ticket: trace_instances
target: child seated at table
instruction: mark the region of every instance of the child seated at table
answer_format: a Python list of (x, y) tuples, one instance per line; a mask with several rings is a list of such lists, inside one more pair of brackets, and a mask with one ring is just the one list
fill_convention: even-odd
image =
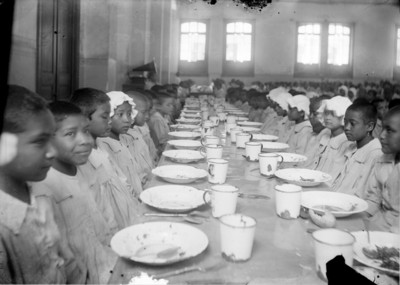
[(333, 177), (333, 181), (332, 190), (361, 197), (364, 197), (366, 184), (378, 157), (382, 154), (380, 141), (372, 136), (372, 132), (376, 122), (377, 112), (374, 106), (366, 101), (356, 101), (346, 109), (344, 121), (344, 129), (346, 137), (350, 141), (356, 142), (356, 145), (352, 145), (345, 154), (347, 161), (337, 177)]
[(274, 123), (265, 133), (278, 136), (278, 141), (283, 143), (287, 143), (291, 134), (293, 131), (293, 127), (294, 123), (289, 120), (287, 115), (289, 110), (287, 100), (293, 96), (289, 93), (282, 93), (277, 96), (271, 98), (275, 103), (275, 110), (278, 116)]
[(309, 140), (312, 134), (312, 127), (310, 121), (308, 120), (310, 109), (310, 100), (306, 96), (302, 95), (296, 95), (287, 99), (289, 110), (288, 116), (289, 120), (295, 122), (294, 128), (288, 140), (289, 147), (288, 152), (291, 152), (299, 154), (304, 154)]
[(53, 137), (55, 126), (54, 118), (48, 109), (45, 100), (35, 93), (21, 86), (12, 85), (8, 87), (8, 99), (5, 109), (3, 131), (16, 136), (16, 154), (0, 167), (0, 283), (11, 284), (24, 283), (28, 284), (39, 283), (51, 284), (86, 283), (87, 269), (79, 258), (75, 257), (68, 245), (64, 228), (58, 228), (55, 221), (53, 200), (48, 196), (44, 195), (36, 197), (32, 192), (28, 182), (40, 181), (46, 178), (47, 173), (55, 156), (56, 152), (51, 143)]
[(249, 112), (249, 120), (252, 121), (257, 122), (261, 122), (261, 116), (266, 106), (265, 102), (263, 102), (263, 99), (265, 99), (265, 96), (261, 95), (260, 93), (256, 93), (249, 99), (249, 103), (251, 107), (250, 111)]
[(163, 151), (169, 138), (168, 134), (170, 130), (167, 119), (164, 117), (171, 115), (173, 111), (174, 107), (174, 99), (167, 94), (163, 93), (158, 93), (156, 98), (155, 105), (156, 112), (152, 114), (148, 123), (150, 131), (151, 136), (158, 151), (160, 153)]
[(274, 100), (272, 100), (272, 94), (270, 97), (269, 93), (267, 96), (266, 94), (267, 106), (268, 106), (264, 113), (263, 114), (262, 121), (263, 125), (261, 126), (260, 131), (263, 133), (268, 133), (268, 131), (275, 123), (278, 118), (278, 115), (275, 110), (276, 104)]
[(365, 199), (368, 203), (368, 208), (366, 212), (371, 221), (371, 229), (400, 233), (399, 225), (400, 197), (400, 138), (400, 105), (389, 110), (383, 120), (383, 129), (380, 138), (383, 154), (376, 163), (372, 174), (368, 183)]
[(353, 143), (353, 142), (348, 141), (344, 132), (344, 116), (347, 109), (351, 104), (351, 101), (346, 97), (336, 96), (322, 103), (320, 110), (324, 112), (324, 123), (327, 128), (331, 130), (331, 136), (323, 136), (320, 141), (317, 154), (316, 154), (312, 168), (326, 173), (330, 174), (333, 178), (337, 176), (344, 165), (346, 160), (345, 154)]
[(131, 192), (131, 187), (125, 175), (117, 164), (110, 157), (107, 152), (101, 149), (97, 145), (97, 138), (108, 137), (111, 129), (110, 122), (111, 124), (110, 114), (111, 110), (110, 99), (103, 91), (91, 88), (81, 88), (73, 92), (70, 101), (79, 107), (84, 115), (89, 119), (89, 131), (94, 139), (93, 144), (93, 148), (88, 159), (87, 163), (78, 166), (78, 172), (88, 181), (91, 192), (112, 233), (133, 224), (137, 218), (140, 206), (137, 200), (132, 197)]
[(51, 168), (45, 180), (32, 184), (32, 192), (36, 195), (47, 195), (53, 198), (57, 207), (59, 214), (56, 221), (66, 228), (68, 242), (74, 254), (83, 260), (88, 269), (88, 283), (106, 283), (110, 277), (110, 272), (116, 263), (117, 255), (108, 247), (111, 237), (111, 233), (105, 220), (91, 194), (86, 178), (78, 175), (77, 166), (86, 163), (92, 148), (93, 139), (89, 131), (89, 120), (84, 116), (79, 108), (71, 103), (62, 101), (50, 103), (50, 108), (56, 120), (56, 131), (53, 140), (53, 145), (57, 152)]
[[(148, 125), (148, 121), (146, 121), (143, 126), (134, 126), (135, 129), (139, 130), (143, 137), (143, 138), (147, 145), (149, 149), (150, 154), (152, 158), (154, 165), (157, 165), (159, 158), (159, 156), (153, 140), (150, 134), (150, 130)], [(150, 119), (151, 115), (155, 113), (156, 111), (154, 107), (153, 100), (152, 98), (156, 96), (153, 92), (145, 90), (147, 106), (148, 106), (149, 113), (149, 117)]]
[(100, 138), (97, 141), (99, 148), (107, 152), (112, 160), (119, 166), (128, 180), (130, 187), (131, 194), (137, 199), (142, 191), (142, 186), (140, 178), (138, 174), (139, 172), (139, 167), (126, 146), (120, 141), (120, 137), (122, 134), (126, 134), (130, 127), (137, 112), (133, 109), (135, 105), (130, 97), (124, 93), (119, 91), (114, 91), (106, 93), (110, 100), (111, 110), (110, 114), (111, 118), (111, 128), (109, 136)]
[(151, 176), (151, 172), (154, 167), (152, 159), (149, 152), (149, 149), (144, 140), (143, 137), (138, 129), (133, 126), (143, 126), (149, 119), (149, 112), (146, 99), (143, 94), (138, 91), (127, 91), (126, 94), (131, 97), (136, 105), (134, 109), (138, 112), (136, 116), (132, 127), (128, 130), (127, 134), (121, 136), (121, 140), (127, 147), (130, 151), (132, 155), (137, 161), (140, 168), (140, 172), (139, 175), (141, 179), (143, 187), (149, 180)]
[(315, 156), (318, 152), (319, 143), (322, 137), (326, 136), (330, 138), (330, 129), (326, 128), (323, 124), (324, 119), (323, 118), (323, 112), (318, 111), (323, 103), (323, 100), (327, 100), (331, 98), (326, 95), (320, 95), (322, 96), (312, 98), (310, 101), (310, 114), (309, 118), (311, 126), (313, 131), (309, 140), (306, 147), (304, 154), (307, 158), (306, 162), (302, 166), (307, 168), (313, 165)]
[(379, 138), (380, 134), (382, 130), (382, 122), (383, 118), (387, 112), (388, 110), (388, 103), (386, 100), (382, 99), (378, 98), (380, 99), (375, 99), (372, 103), (375, 107), (377, 111), (377, 122), (375, 127), (373, 131), (373, 137), (378, 138)]

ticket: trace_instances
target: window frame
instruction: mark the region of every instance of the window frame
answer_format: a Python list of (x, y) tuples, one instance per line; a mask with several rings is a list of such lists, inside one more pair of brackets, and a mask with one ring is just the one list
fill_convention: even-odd
[[(323, 78), (327, 77), (332, 78), (353, 78), (354, 41), (355, 35), (355, 27), (354, 23), (335, 21), (309, 21), (305, 22), (297, 22), (296, 25), (295, 56), (295, 60), (294, 77), (318, 77)], [(301, 25), (306, 25), (309, 24), (321, 24), (320, 43), (320, 65), (308, 65), (297, 62), (298, 46), (298, 30)], [(329, 24), (339, 24), (347, 27), (350, 29), (349, 58), (349, 64), (340, 66), (329, 64), (328, 63), (329, 35)]]
[[(208, 76), (208, 61), (209, 39), (209, 20), (205, 19), (193, 19), (185, 18), (180, 20), (178, 25), (179, 33), (179, 40), (178, 63), (178, 71), (181, 76)], [(181, 28), (182, 24), (191, 22), (202, 23), (206, 25), (206, 30), (205, 37), (206, 35), (205, 46), (205, 56), (203, 61), (190, 62), (186, 61), (180, 59), (181, 53), (181, 34), (182, 36)]]
[[(244, 77), (253, 77), (255, 73), (254, 69), (255, 67), (255, 42), (256, 34), (255, 30), (256, 24), (255, 26), (256, 21), (253, 19), (225, 19), (223, 29), (223, 46), (224, 52), (223, 50), (222, 71), (222, 76), (225, 77), (239, 76)], [(227, 25), (231, 23), (235, 23), (238, 22), (249, 23), (252, 27), (251, 38), (251, 57), (250, 61), (244, 62), (235, 62), (226, 60), (227, 50)]]

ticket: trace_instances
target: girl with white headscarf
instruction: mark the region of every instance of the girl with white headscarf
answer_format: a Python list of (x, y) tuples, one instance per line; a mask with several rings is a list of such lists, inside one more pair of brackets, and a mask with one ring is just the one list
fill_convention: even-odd
[(336, 96), (328, 100), (324, 101), (319, 110), (323, 111), (324, 115), (324, 125), (331, 130), (331, 134), (323, 136), (320, 141), (317, 154), (316, 155), (313, 163), (312, 168), (329, 174), (333, 177), (337, 177), (346, 161), (345, 153), (350, 150), (350, 148), (354, 147), (354, 143), (347, 140), (347, 138), (344, 132), (344, 116), (347, 109), (351, 104), (351, 101), (346, 97)]

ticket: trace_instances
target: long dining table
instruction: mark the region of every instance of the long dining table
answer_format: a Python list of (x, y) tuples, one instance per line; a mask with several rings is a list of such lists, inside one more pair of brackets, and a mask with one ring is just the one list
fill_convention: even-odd
[[(260, 174), (258, 162), (249, 162), (243, 156), (246, 150), (236, 148), (236, 145), (231, 143), (230, 136), (225, 136), (222, 131), (223, 158), (229, 161), (228, 171), (226, 183), (238, 187), (240, 192), (266, 195), (271, 199), (238, 198), (236, 212), (255, 218), (257, 222), (255, 235), (251, 258), (245, 262), (236, 263), (225, 260), (221, 255), (220, 242), (220, 228), (219, 220), (211, 216), (211, 209), (207, 204), (198, 209), (210, 216), (201, 224), (189, 224), (204, 232), (208, 238), (209, 242), (206, 250), (197, 256), (187, 260), (173, 264), (161, 266), (152, 266), (141, 264), (125, 258), (119, 258), (108, 283), (117, 284), (127, 284), (132, 277), (137, 276), (142, 272), (152, 275), (169, 272), (191, 266), (206, 267), (218, 262), (222, 265), (217, 268), (206, 272), (194, 271), (166, 278), (170, 284), (307, 284), (327, 284), (317, 276), (315, 265), (314, 242), (309, 230), (319, 228), (309, 220), (301, 218), (289, 220), (278, 217), (275, 210), (275, 185), (285, 183), (276, 178), (266, 178)], [(336, 228), (348, 231), (363, 231), (364, 227), (360, 213), (343, 218), (337, 218)], [(140, 222), (163, 221), (170, 221), (186, 223), (181, 217), (148, 217), (143, 216)], [(206, 178), (197, 181), (188, 185), (201, 190), (209, 189), (211, 185)], [(317, 190), (328, 191), (328, 187), (325, 183), (314, 187), (303, 187), (303, 191)], [(149, 182), (149, 187), (168, 184), (156, 176)], [(202, 169), (207, 169), (207, 161), (204, 159), (198, 162), (187, 164)], [(158, 166), (178, 164), (162, 156)], [(157, 209), (144, 205), (148, 213), (158, 213)], [(224, 124), (220, 123), (218, 131), (224, 130)]]

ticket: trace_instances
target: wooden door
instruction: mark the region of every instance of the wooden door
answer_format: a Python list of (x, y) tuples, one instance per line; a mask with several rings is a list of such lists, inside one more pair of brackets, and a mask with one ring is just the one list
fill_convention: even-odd
[(79, 0), (39, 0), (38, 13), (38, 36), (37, 89), (37, 93), (50, 100), (67, 100), (70, 96), (73, 90), (77, 89), (78, 79), (78, 65), (79, 23)]

